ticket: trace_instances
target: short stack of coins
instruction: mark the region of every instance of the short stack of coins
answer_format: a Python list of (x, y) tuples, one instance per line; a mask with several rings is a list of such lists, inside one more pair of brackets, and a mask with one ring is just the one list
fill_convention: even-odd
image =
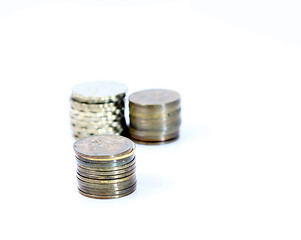
[(135, 158), (135, 144), (129, 139), (125, 137), (116, 135), (100, 135), (98, 136), (91, 136), (76, 141), (73, 146), (76, 155), (77, 167), (77, 171), (78, 189), (81, 194), (88, 197), (100, 199), (109, 199), (122, 197), (130, 194), (136, 190), (136, 178), (135, 171), (136, 167)]
[(181, 121), (180, 113), (181, 109), (180, 102), (181, 102), (179, 93), (170, 90), (162, 89), (152, 89), (136, 92), (130, 95), (129, 99), (130, 121), (130, 125), (129, 130), (130, 138), (139, 143), (150, 144), (157, 144), (170, 142), (178, 138)]
[(71, 114), (70, 112), (73, 135), (76, 139), (78, 139), (93, 135), (106, 134), (110, 134), (123, 135), (127, 130), (124, 114), (124, 99), (126, 94), (127, 88), (124, 84), (112, 81), (92, 81), (90, 82), (85, 82), (77, 85), (72, 89), (71, 104)]

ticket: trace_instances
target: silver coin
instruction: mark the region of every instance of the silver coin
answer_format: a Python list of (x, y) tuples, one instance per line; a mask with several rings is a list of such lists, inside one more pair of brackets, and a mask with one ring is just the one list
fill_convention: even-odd
[(176, 92), (171, 90), (163, 89), (148, 89), (150, 90), (145, 90), (136, 92), (130, 95), (129, 98), (129, 102), (138, 106), (157, 106), (161, 107), (163, 105), (167, 105), (177, 103), (180, 101), (180, 97), (179, 93)]
[(122, 136), (112, 135), (101, 135), (97, 136), (92, 136), (76, 141), (73, 146), (75, 151), (78, 156), (85, 158), (91, 158), (100, 159), (113, 158), (128, 154), (135, 148), (135, 144), (129, 139)]
[(84, 82), (77, 85), (72, 89), (72, 99), (74, 99), (85, 102), (96, 102), (104, 100), (104, 101), (111, 98), (115, 100), (116, 96), (123, 95), (127, 92), (127, 88), (125, 84), (113, 81), (90, 81), (88, 82)]
[(73, 129), (73, 135), (76, 140), (81, 140), (79, 139), (85, 138), (91, 136), (96, 136), (101, 134), (105, 134), (120, 135), (123, 133), (124, 129), (120, 130), (111, 132), (95, 133), (92, 132), (92, 133), (84, 131), (83, 132), (79, 131), (74, 131)]

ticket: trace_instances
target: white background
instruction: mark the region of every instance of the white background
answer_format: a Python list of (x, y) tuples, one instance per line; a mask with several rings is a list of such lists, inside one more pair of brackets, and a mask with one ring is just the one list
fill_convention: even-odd
[[(0, 1), (0, 31), (1, 171), (1, 228), (0, 239), (232, 239), (301, 239), (301, 155), (300, 151), (301, 137), (300, 91), (301, 69), (301, 7), (299, 1), (196, 1)], [(167, 145), (157, 146), (136, 145), (138, 190), (127, 197), (115, 200), (96, 200), (83, 197), (77, 192), (76, 172), (69, 117), (69, 98), (73, 84), (96, 79), (114, 80), (126, 83), (130, 93), (147, 88), (169, 88), (181, 92), (183, 121), (180, 140)]]

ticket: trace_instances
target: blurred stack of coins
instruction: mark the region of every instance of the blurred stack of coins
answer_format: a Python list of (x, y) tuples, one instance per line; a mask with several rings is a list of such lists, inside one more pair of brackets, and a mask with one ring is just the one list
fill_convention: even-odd
[(180, 110), (181, 112), (180, 99), (180, 95), (174, 91), (162, 89), (151, 89), (132, 93), (129, 98), (130, 120), (130, 125), (129, 130), (130, 138), (139, 143), (150, 144), (157, 144), (170, 142), (178, 138), (181, 121)]
[(72, 89), (71, 104), (71, 123), (74, 137), (77, 139), (93, 135), (106, 134), (115, 134), (117, 135), (124, 134), (127, 130), (124, 114), (124, 98), (126, 94), (127, 88), (124, 84), (112, 81), (94, 81), (90, 82), (85, 82), (77, 85)]
[(74, 144), (74, 150), (76, 155), (77, 165), (77, 172), (78, 188), (80, 193), (85, 196), (93, 198), (106, 199), (119, 198), (130, 194), (135, 191), (137, 182), (136, 184), (135, 167), (136, 169), (134, 149), (135, 151), (135, 145), (132, 141), (125, 137), (114, 135), (101, 135), (97, 136), (92, 136), (78, 140)]

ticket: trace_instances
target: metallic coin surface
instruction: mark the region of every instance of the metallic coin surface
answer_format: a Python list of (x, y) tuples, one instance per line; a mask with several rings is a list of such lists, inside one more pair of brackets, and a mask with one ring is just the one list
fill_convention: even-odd
[(135, 172), (135, 168), (131, 170), (131, 171), (123, 173), (116, 175), (106, 175), (98, 174), (100, 175), (93, 174), (93, 175), (89, 173), (83, 172), (82, 173), (79, 169), (77, 172), (77, 178), (83, 181), (90, 182), (94, 182), (98, 183), (97, 180), (109, 180), (118, 179), (122, 178), (127, 177)]
[(129, 102), (139, 106), (139, 105), (144, 106), (155, 106), (159, 105), (160, 106), (165, 104), (169, 104), (177, 102), (180, 100), (180, 96), (177, 92), (169, 90), (163, 89), (148, 89), (150, 90), (145, 90), (137, 92), (131, 94), (129, 98)]
[(129, 168), (135, 165), (135, 158), (129, 159), (129, 161), (118, 161), (114, 163), (112, 162), (114, 161), (108, 161), (107, 163), (101, 162), (98, 164), (92, 164), (88, 162), (80, 161), (76, 156), (77, 161), (78, 169), (85, 169), (89, 171), (90, 171), (111, 172)]
[(134, 147), (134, 143), (130, 140), (122, 136), (112, 135), (102, 135), (98, 136), (93, 136), (78, 140), (74, 144), (74, 149), (77, 154), (82, 157), (87, 157), (94, 158), (92, 157), (101, 158), (112, 158), (120, 156), (126, 154), (130, 153)]
[(135, 133), (131, 127), (129, 130), (131, 139), (139, 141), (154, 142), (166, 141), (169, 140), (174, 139), (179, 137), (179, 130), (177, 130), (168, 134), (166, 134), (163, 132), (158, 131), (158, 132), (145, 131), (145, 133), (136, 134), (138, 133), (136, 131)]
[(89, 125), (89, 128), (85, 126), (76, 126), (72, 125), (72, 128), (74, 132), (85, 133), (95, 133), (92, 135), (96, 135), (105, 134), (105, 132), (108, 132), (108, 134), (114, 134), (115, 132), (118, 133), (120, 131), (125, 130), (122, 127), (122, 125), (112, 126), (107, 126), (103, 127), (99, 126), (91, 127)]
[(108, 126), (101, 128), (103, 127), (98, 127), (96, 126), (95, 128), (89, 127), (90, 128), (83, 126), (76, 126), (78, 127), (72, 126), (73, 131), (77, 132), (81, 132), (86, 131), (84, 132), (89, 133), (93, 135), (98, 135), (105, 134), (107, 132), (109, 134), (114, 134), (116, 132), (123, 130), (122, 127), (123, 126)]
[(82, 181), (94, 183), (99, 183), (98, 180), (108, 180), (121, 179), (127, 177), (135, 172), (135, 169), (134, 169), (129, 172), (124, 173), (117, 175), (96, 175), (86, 174), (78, 170), (77, 173), (77, 178), (81, 180)]
[(101, 111), (107, 111), (108, 109), (112, 110), (117, 108), (121, 108), (124, 107), (124, 100), (122, 99), (121, 98), (118, 102), (104, 103), (95, 104), (78, 102), (71, 99), (70, 101), (71, 105), (72, 108), (81, 111), (90, 111), (94, 110)]
[(134, 187), (135, 189), (137, 185), (137, 181), (136, 181), (129, 186), (129, 187), (122, 189), (115, 190), (111, 191), (104, 191), (96, 189), (92, 189), (92, 190), (90, 189), (80, 188), (80, 190), (86, 193), (88, 193), (98, 195), (111, 195), (115, 194), (116, 195), (122, 194), (128, 192), (130, 192)]
[(125, 192), (125, 193), (109, 195), (96, 194), (83, 192), (81, 189), (78, 189), (81, 195), (82, 194), (84, 196), (91, 198), (100, 199), (111, 199), (123, 197), (128, 195), (132, 193), (136, 190), (136, 184), (132, 185), (134, 186), (128, 188)]
[(135, 145), (132, 141), (122, 136), (110, 135), (101, 135), (97, 136), (92, 136), (78, 140), (74, 144), (75, 157), (77, 164), (77, 170), (76, 177), (79, 191), (82, 195), (93, 198), (105, 199), (122, 197), (134, 192), (136, 188), (136, 176)]
[(158, 144), (162, 142), (168, 143), (179, 137), (179, 130), (181, 123), (181, 107), (180, 103), (181, 101), (179, 93), (171, 90), (161, 89), (149, 89), (131, 94), (129, 98), (130, 121), (129, 132), (129, 137), (138, 143), (144, 142), (148, 144)]
[(121, 131), (108, 132), (106, 131), (102, 133), (93, 133), (95, 132), (90, 133), (85, 131), (84, 132), (80, 131), (74, 131), (73, 134), (74, 138), (78, 140), (89, 136), (93, 136), (101, 134), (123, 135), (123, 132), (126, 130), (119, 130)]
[(83, 158), (77, 155), (76, 158), (78, 165), (81, 165), (86, 167), (89, 168), (98, 169), (96, 168), (119, 167), (128, 165), (132, 165), (135, 161), (133, 160), (135, 159), (134, 148), (131, 152), (123, 156), (114, 158), (109, 158), (111, 159), (106, 158), (100, 159), (102, 158)]
[(103, 111), (99, 111), (95, 113), (96, 112), (86, 112), (75, 110), (73, 109), (70, 115), (73, 116), (77, 117), (78, 116), (90, 118), (91, 117), (104, 117), (108, 116), (117, 115), (119, 114), (123, 116), (123, 110), (121, 109), (117, 109), (114, 111), (106, 111), (108, 112)]
[(91, 192), (96, 191), (105, 193), (110, 192), (110, 196), (113, 192), (125, 189), (131, 186), (136, 182), (136, 178), (134, 178), (130, 180), (116, 184), (95, 184), (82, 181), (80, 181), (77, 177), (78, 187), (86, 192)]
[(178, 139), (179, 135), (177, 137), (170, 139), (162, 141), (153, 141), (137, 140), (133, 138), (132, 139), (135, 143), (143, 145), (162, 145), (174, 142), (175, 141)]
[(120, 175), (125, 173), (129, 173), (134, 170), (135, 170), (136, 166), (135, 162), (134, 164), (126, 168), (116, 170), (106, 171), (100, 171), (97, 169), (87, 168), (83, 168), (78, 165), (77, 168), (78, 173), (82, 175), (83, 176), (89, 177), (90, 175), (93, 176), (113, 176)]
[[(86, 121), (82, 119), (77, 119), (71, 118), (71, 122), (73, 127), (84, 127), (88, 129), (95, 129), (100, 128), (102, 129), (107, 128), (120, 126), (121, 127), (123, 126), (123, 119), (119, 117), (120, 118), (114, 118), (109, 120), (105, 119), (102, 119), (98, 121), (93, 121), (90, 119)], [(122, 121), (120, 121), (121, 119)]]
[(171, 132), (179, 128), (181, 123), (181, 119), (179, 118), (177, 119), (172, 119), (169, 121), (155, 121), (149, 120), (151, 121), (144, 120), (132, 121), (130, 125), (133, 129), (138, 129), (141, 131), (165, 131), (165, 133), (171, 131)]
[(124, 114), (125, 105), (124, 102), (127, 88), (124, 84), (112, 81), (94, 81), (90, 82), (83, 82), (73, 87), (70, 102), (71, 106), (70, 117), (73, 136), (77, 139), (84, 138), (93, 135), (107, 134), (120, 135), (126, 135), (128, 132)]
[(163, 118), (167, 118), (172, 117), (179, 116), (181, 109), (182, 108), (178, 107), (175, 109), (170, 109), (170, 108), (159, 111), (160, 110), (154, 110), (140, 111), (134, 108), (135, 107), (131, 107), (130, 106), (131, 110), (130, 114), (131, 118), (144, 119), (154, 119), (154, 120)]
[(88, 82), (84, 82), (77, 85), (72, 89), (72, 99), (77, 99), (81, 101), (92, 102), (94, 102), (98, 100), (108, 99), (111, 97), (115, 98), (113, 97), (120, 95), (125, 94), (127, 90), (127, 88), (124, 84), (112, 81), (92, 81)]
[[(135, 173), (132, 173), (132, 174), (126, 177), (118, 179), (104, 180), (89, 179), (83, 180), (85, 179), (77, 178), (82, 182), (88, 184), (94, 184), (99, 186), (106, 186), (114, 184), (118, 184), (124, 182), (130, 181), (134, 179), (135, 179)], [(101, 185), (100, 184), (101, 182)]]
[(86, 189), (87, 191), (91, 190), (106, 191), (114, 191), (124, 189), (130, 186), (136, 181), (136, 177), (132, 177), (134, 178), (129, 179), (126, 181), (115, 183), (110, 183), (106, 184), (101, 182), (102, 181), (115, 181), (113, 180), (99, 180), (99, 183), (92, 183), (80, 180), (77, 177), (78, 185), (81, 189)]

